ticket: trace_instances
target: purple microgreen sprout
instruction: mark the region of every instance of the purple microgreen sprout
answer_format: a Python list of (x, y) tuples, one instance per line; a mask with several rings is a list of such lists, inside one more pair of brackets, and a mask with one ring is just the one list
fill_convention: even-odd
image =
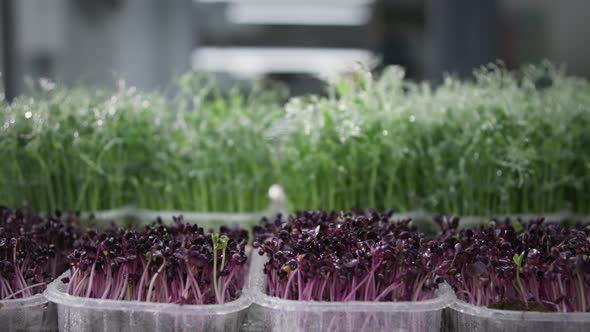
[(351, 212), (329, 213), (321, 211), (302, 211), (286, 218), (279, 215), (272, 222), (265, 218), (254, 229), (255, 240), (252, 246), (269, 259), (264, 268), (267, 280), (267, 294), (281, 298), (304, 301), (418, 301), (432, 298), (439, 282), (442, 282), (435, 270), (440, 258), (435, 241), (429, 241), (410, 224), (410, 220), (391, 221), (391, 211), (380, 214), (373, 211), (363, 211), (355, 210)]
[[(589, 262), (588, 256), (584, 255), (585, 256), (580, 255), (576, 257), (575, 265), (576, 275), (576, 287), (578, 294), (579, 307), (581, 308), (581, 311), (586, 312), (586, 300), (584, 283), (582, 275), (584, 270), (589, 270)], [(590, 271), (586, 271), (586, 272), (590, 272)]]
[(590, 226), (581, 224), (569, 224), (545, 223), (541, 217), (527, 222), (506, 220), (502, 221), (495, 220), (476, 227), (459, 230), (449, 230), (445, 223), (441, 223), (441, 232), (436, 239), (440, 260), (436, 268), (437, 274), (453, 287), (458, 298), (474, 305), (486, 306), (497, 309), (534, 311), (575, 312), (588, 312), (590, 296)]
[(160, 220), (142, 228), (133, 229), (113, 226), (100, 233), (90, 229), (82, 238), (75, 250), (70, 256), (70, 279), (63, 282), (68, 282), (67, 294), (92, 298), (184, 304), (220, 304), (236, 299), (241, 295), (247, 272), (245, 248), (248, 238), (248, 232), (238, 228), (232, 229), (222, 226), (218, 233), (206, 232), (200, 227), (183, 222), (182, 217), (177, 217), (172, 225), (166, 225)]
[(57, 212), (42, 216), (36, 214), (27, 206), (14, 210), (0, 207), (0, 300), (6, 300), (30, 297), (43, 291), (46, 285), (67, 269), (67, 256), (73, 248), (74, 243), (80, 234), (76, 215)]

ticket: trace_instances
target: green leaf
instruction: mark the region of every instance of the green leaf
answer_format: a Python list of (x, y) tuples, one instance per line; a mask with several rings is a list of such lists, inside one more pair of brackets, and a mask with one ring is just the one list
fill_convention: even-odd
[(522, 267), (525, 252), (523, 251), (520, 255), (516, 254), (513, 256), (513, 260), (515, 264), (519, 267)]
[(219, 239), (219, 241), (222, 247), (223, 248), (227, 247), (228, 241), (229, 243), (229, 238), (225, 235), (221, 235)]

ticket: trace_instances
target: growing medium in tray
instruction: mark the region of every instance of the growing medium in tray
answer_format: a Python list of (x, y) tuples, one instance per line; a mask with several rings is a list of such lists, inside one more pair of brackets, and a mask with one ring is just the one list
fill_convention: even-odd
[(44, 216), (36, 214), (28, 207), (12, 210), (0, 206), (0, 300), (7, 300), (30, 297), (43, 291), (46, 285), (67, 269), (67, 256), (71, 251), (75, 241), (79, 235), (76, 216), (72, 214), (63, 215), (58, 212)]
[(458, 218), (441, 217), (436, 220), (443, 228), (438, 240), (444, 257), (437, 270), (455, 290), (458, 298), (472, 304), (486, 306), (498, 309), (559, 312), (590, 312), (590, 237), (590, 226), (579, 224), (571, 226), (545, 222), (541, 219), (535, 219), (528, 222), (494, 221), (476, 228), (457, 231)]
[(279, 215), (274, 221), (263, 219), (260, 225), (254, 228), (255, 241), (252, 246), (258, 249), (260, 255), (266, 255), (269, 260), (263, 268), (267, 278), (267, 291), (269, 295), (287, 299), (325, 301), (417, 301), (432, 298), (437, 285), (442, 279), (437, 276), (436, 266), (440, 265), (436, 242), (428, 240), (409, 224), (409, 220), (391, 221), (391, 212), (381, 214), (371, 211), (353, 211), (349, 213), (328, 213), (321, 211), (305, 211), (286, 218)]
[(67, 292), (72, 295), (91, 298), (185, 304), (219, 304), (236, 299), (241, 295), (247, 270), (245, 247), (248, 239), (247, 231), (236, 228), (221, 227), (219, 233), (205, 232), (203, 228), (184, 222), (180, 216), (170, 225), (166, 225), (160, 220), (142, 228), (132, 229), (112, 226), (100, 234), (91, 229), (83, 237), (79, 247), (70, 256), (70, 276), (63, 281), (68, 283)]

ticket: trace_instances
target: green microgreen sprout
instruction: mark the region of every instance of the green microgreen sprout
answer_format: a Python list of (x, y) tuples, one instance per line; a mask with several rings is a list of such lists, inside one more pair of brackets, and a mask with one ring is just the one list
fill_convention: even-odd
[(517, 267), (516, 270), (516, 281), (522, 297), (527, 308), (528, 306), (528, 299), (526, 295), (526, 292), (523, 285), (520, 277), (520, 273), (523, 265), (525, 252), (523, 251), (520, 255), (516, 254), (513, 256), (513, 260)]

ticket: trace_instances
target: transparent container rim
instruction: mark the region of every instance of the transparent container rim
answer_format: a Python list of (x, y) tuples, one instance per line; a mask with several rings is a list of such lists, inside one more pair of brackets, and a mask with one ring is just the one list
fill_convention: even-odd
[(65, 290), (65, 284), (60, 280), (65, 277), (69, 277), (70, 272), (66, 271), (49, 285), (44, 293), (45, 297), (50, 301), (57, 304), (70, 307), (85, 308), (96, 310), (123, 310), (159, 313), (167, 312), (172, 313), (178, 313), (196, 315), (224, 315), (241, 311), (249, 307), (251, 302), (246, 289), (244, 289), (240, 297), (233, 301), (222, 304), (198, 305), (151, 302), (131, 301), (104, 299), (86, 298), (67, 294)]
[(36, 306), (47, 303), (48, 301), (43, 293), (39, 293), (32, 296), (24, 298), (12, 299), (4, 300), (0, 300), (0, 304), (2, 305), (2, 310), (7, 310), (15, 308), (23, 308)]
[(434, 298), (422, 301), (382, 302), (354, 301), (340, 302), (302, 301), (283, 299), (267, 295), (265, 291), (266, 281), (265, 275), (261, 268), (266, 259), (254, 253), (251, 268), (251, 276), (249, 282), (249, 287), (254, 304), (273, 309), (279, 309), (285, 311), (310, 312), (380, 312), (388, 311), (391, 312), (423, 312), (441, 310), (447, 307), (453, 299), (452, 289), (446, 284), (442, 284)]
[(571, 312), (567, 313), (559, 312), (544, 312), (522, 311), (518, 311), (495, 309), (491, 309), (486, 307), (473, 305), (458, 299), (455, 297), (449, 307), (464, 314), (500, 320), (519, 321), (561, 321), (584, 322), (590, 322), (590, 312)]

